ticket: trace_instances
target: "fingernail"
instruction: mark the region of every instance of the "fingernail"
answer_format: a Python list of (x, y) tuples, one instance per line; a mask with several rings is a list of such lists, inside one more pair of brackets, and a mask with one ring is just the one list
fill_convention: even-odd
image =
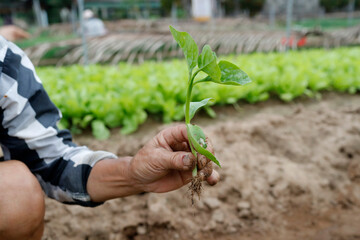
[(189, 155), (184, 155), (182, 161), (183, 159), (183, 163), (186, 169), (187, 169), (191, 166), (191, 162), (190, 157)]

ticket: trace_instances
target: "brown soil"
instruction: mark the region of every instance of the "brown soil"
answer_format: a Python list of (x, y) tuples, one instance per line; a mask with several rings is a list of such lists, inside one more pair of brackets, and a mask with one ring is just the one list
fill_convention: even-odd
[[(51, 200), (47, 200), (46, 225), (44, 239), (92, 240), (96, 239), (117, 240), (133, 239), (138, 240), (154, 239), (159, 240), (184, 239), (213, 240), (257, 239), (276, 240), (351, 240), (360, 239), (360, 95), (326, 94), (321, 101), (304, 99), (289, 104), (285, 104), (274, 100), (254, 105), (239, 105), (214, 109), (219, 113), (217, 119), (209, 119), (203, 116), (198, 117), (196, 121), (212, 140), (217, 157), (221, 160), (223, 168), (218, 170), (223, 178), (218, 185), (211, 187), (204, 184), (202, 198), (192, 207), (187, 195), (187, 187), (165, 194), (156, 194), (150, 193), (109, 201), (102, 206), (92, 209), (75, 206), (66, 206)], [(75, 137), (78, 143), (85, 144), (94, 149), (105, 149), (121, 155), (132, 155), (149, 139), (165, 126), (155, 122), (149, 121), (134, 134), (126, 137), (118, 134), (118, 130), (114, 130), (111, 139), (107, 141), (97, 141), (87, 134)]]

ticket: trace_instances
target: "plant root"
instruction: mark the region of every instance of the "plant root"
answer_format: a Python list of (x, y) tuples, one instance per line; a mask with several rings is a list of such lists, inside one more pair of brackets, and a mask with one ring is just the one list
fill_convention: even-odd
[(193, 177), (191, 183), (189, 187), (191, 201), (193, 206), (195, 202), (195, 195), (197, 195), (200, 201), (202, 190), (202, 184), (203, 178), (202, 176), (198, 174), (197, 176)]

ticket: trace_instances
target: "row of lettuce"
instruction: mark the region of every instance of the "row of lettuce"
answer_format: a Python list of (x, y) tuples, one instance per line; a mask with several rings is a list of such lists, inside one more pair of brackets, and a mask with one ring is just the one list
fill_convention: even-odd
[[(91, 66), (84, 68), (80, 66), (73, 66), (58, 68), (51, 67), (38, 69), (38, 74), (54, 103), (59, 107), (63, 114), (62, 126), (67, 128), (78, 129), (92, 127), (94, 135), (99, 138), (107, 138), (109, 133), (107, 128), (121, 127), (121, 133), (126, 134), (133, 132), (146, 120), (149, 115), (160, 118), (165, 122), (184, 119), (183, 106), (186, 95), (187, 71), (185, 61), (175, 60), (166, 62), (147, 62), (141, 65), (132, 65), (122, 64), (115, 66)], [(267, 100), (271, 96), (278, 97), (286, 102), (303, 95), (314, 96), (321, 91), (335, 91), (355, 93), (360, 89), (360, 47), (329, 50), (313, 50), (297, 52), (264, 54), (256, 54), (241, 56), (229, 56), (224, 58), (235, 63), (251, 76), (253, 82), (242, 87), (231, 87), (212, 84), (204, 84), (200, 89), (195, 87), (193, 94), (193, 100), (199, 100), (210, 97), (214, 98), (213, 104), (232, 104), (241, 100), (251, 103)]]

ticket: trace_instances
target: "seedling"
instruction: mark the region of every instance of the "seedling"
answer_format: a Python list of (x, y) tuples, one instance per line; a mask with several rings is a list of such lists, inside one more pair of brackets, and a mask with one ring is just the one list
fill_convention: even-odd
[[(239, 86), (251, 82), (249, 76), (238, 67), (230, 62), (222, 60), (217, 63), (217, 57), (208, 44), (204, 46), (200, 55), (198, 47), (192, 37), (187, 32), (180, 32), (171, 26), (170, 25), (170, 30), (174, 38), (184, 53), (187, 63), (189, 72), (185, 108), (185, 121), (187, 129), (188, 139), (190, 148), (194, 156), (196, 156), (198, 162), (192, 172), (192, 176), (193, 176), (190, 188), (192, 202), (194, 202), (194, 196), (196, 193), (200, 199), (202, 177), (198, 172), (199, 154), (203, 155), (208, 159), (212, 161), (220, 167), (221, 167), (220, 163), (217, 159), (211, 152), (207, 150), (207, 141), (204, 133), (199, 126), (191, 124), (191, 120), (199, 109), (207, 105), (213, 98), (208, 98), (198, 102), (191, 102), (191, 96), (193, 87), (198, 84), (211, 82), (219, 84)], [(201, 79), (195, 79), (199, 72), (204, 72), (207, 76)]]

